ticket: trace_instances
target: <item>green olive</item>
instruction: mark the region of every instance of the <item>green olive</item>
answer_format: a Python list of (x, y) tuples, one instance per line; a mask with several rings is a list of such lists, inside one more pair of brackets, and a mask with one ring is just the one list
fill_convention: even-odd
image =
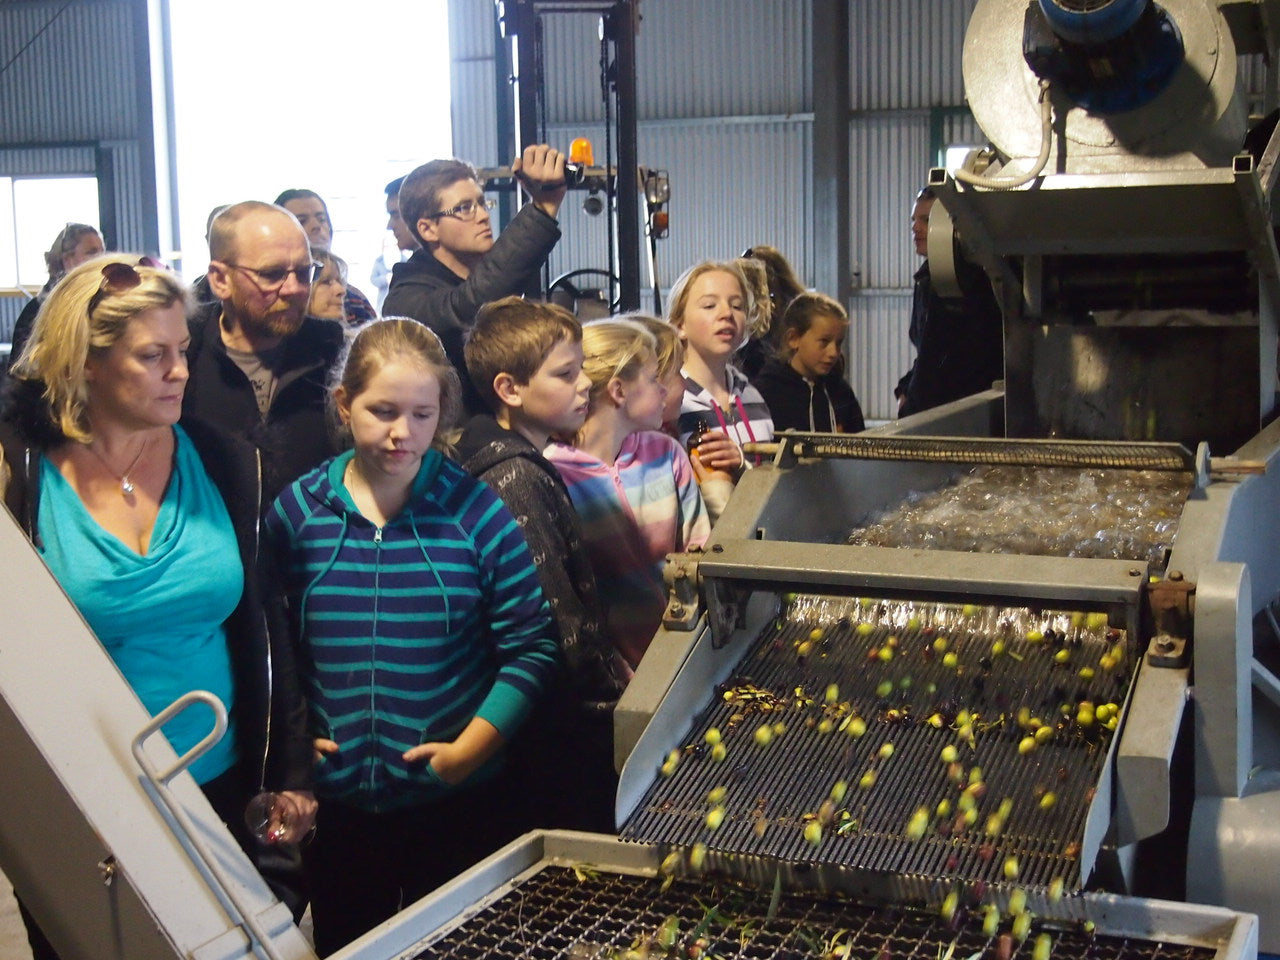
[(689, 864), (692, 869), (697, 872), (701, 872), (704, 868), (708, 849), (705, 843), (698, 842), (694, 844), (690, 850), (689, 859)]

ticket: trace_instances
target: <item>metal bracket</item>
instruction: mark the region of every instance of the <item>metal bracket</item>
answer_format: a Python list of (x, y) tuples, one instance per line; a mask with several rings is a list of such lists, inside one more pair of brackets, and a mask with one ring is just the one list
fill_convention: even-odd
[(1152, 639), (1147, 652), (1147, 662), (1154, 667), (1183, 667), (1187, 665), (1195, 608), (1195, 584), (1184, 579), (1181, 571), (1170, 571), (1166, 578), (1148, 586), (1146, 597), (1153, 627)]
[(716, 578), (708, 578), (703, 585), (707, 607), (707, 615), (712, 637), (713, 650), (724, 647), (733, 631), (740, 621), (744, 604), (749, 592), (729, 581)]
[(668, 630), (688, 632), (693, 630), (701, 612), (701, 602), (699, 592), (700, 581), (698, 570), (701, 555), (688, 553), (670, 554), (666, 559), (663, 576), (668, 592), (668, 599), (661, 623)]

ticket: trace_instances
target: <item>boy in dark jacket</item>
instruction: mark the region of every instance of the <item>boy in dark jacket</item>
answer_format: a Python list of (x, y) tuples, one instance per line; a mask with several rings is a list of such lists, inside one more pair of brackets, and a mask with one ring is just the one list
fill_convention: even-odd
[(752, 381), (766, 401), (776, 430), (790, 429), (814, 432), (859, 432), (865, 429), (864, 417), (857, 399), (843, 375), (843, 358), (841, 350), (848, 328), (848, 314), (837, 301), (820, 293), (808, 292), (799, 295), (788, 306), (783, 319), (783, 357), (770, 359)]
[(560, 683), (520, 734), (526, 743), (509, 751), (512, 773), (529, 816), (527, 827), (568, 828), (612, 832), (616, 782), (612, 759), (612, 709), (626, 682), (619, 658), (605, 636), (596, 583), (583, 543), (579, 521), (558, 472), (540, 453), (554, 436), (572, 437), (585, 420), (590, 382), (582, 370), (581, 328), (573, 316), (560, 307), (510, 296), (481, 307), (465, 344), (465, 359), (472, 382), (494, 414), (476, 414), (466, 425), (457, 446), (459, 458), (468, 471), (494, 489), (521, 525), (558, 627), (565, 669)]

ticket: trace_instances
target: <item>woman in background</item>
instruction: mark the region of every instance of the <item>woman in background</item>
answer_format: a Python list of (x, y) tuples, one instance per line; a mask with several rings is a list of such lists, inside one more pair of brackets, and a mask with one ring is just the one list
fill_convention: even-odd
[(36, 297), (26, 304), (16, 321), (11, 337), (11, 349), (9, 363), (11, 369), (30, 335), (39, 308), (55, 285), (66, 273), (87, 260), (102, 254), (104, 250), (103, 240), (96, 228), (83, 223), (68, 223), (56, 237), (50, 249), (43, 254), (49, 274), (49, 279)]
[[(749, 338), (738, 353), (737, 366), (752, 381), (768, 360), (780, 355), (784, 346), (783, 340), (782, 319), (789, 304), (805, 290), (790, 263), (776, 247), (758, 244), (747, 249), (737, 263), (756, 262), (763, 272), (764, 296), (767, 300), (769, 322), (762, 324), (758, 321), (749, 325)], [(755, 284), (755, 279), (749, 272), (746, 277)], [(761, 299), (761, 294), (756, 292), (756, 300)], [(762, 311), (757, 307), (757, 316)]]
[(323, 265), (320, 275), (312, 282), (310, 297), (306, 311), (308, 315), (323, 319), (330, 319), (341, 323), (345, 322), (344, 304), (348, 267), (345, 261), (324, 247), (314, 246), (311, 249), (313, 260)]

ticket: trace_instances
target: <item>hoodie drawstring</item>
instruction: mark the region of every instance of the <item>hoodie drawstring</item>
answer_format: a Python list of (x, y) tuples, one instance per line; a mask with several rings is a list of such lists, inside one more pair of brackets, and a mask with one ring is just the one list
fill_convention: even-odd
[(423, 542), (418, 529), (416, 514), (410, 511), (408, 517), (414, 537), (426, 564), (435, 580), (444, 604), (445, 622), (446, 633), (451, 632), (451, 612), (448, 591), (443, 580)]

